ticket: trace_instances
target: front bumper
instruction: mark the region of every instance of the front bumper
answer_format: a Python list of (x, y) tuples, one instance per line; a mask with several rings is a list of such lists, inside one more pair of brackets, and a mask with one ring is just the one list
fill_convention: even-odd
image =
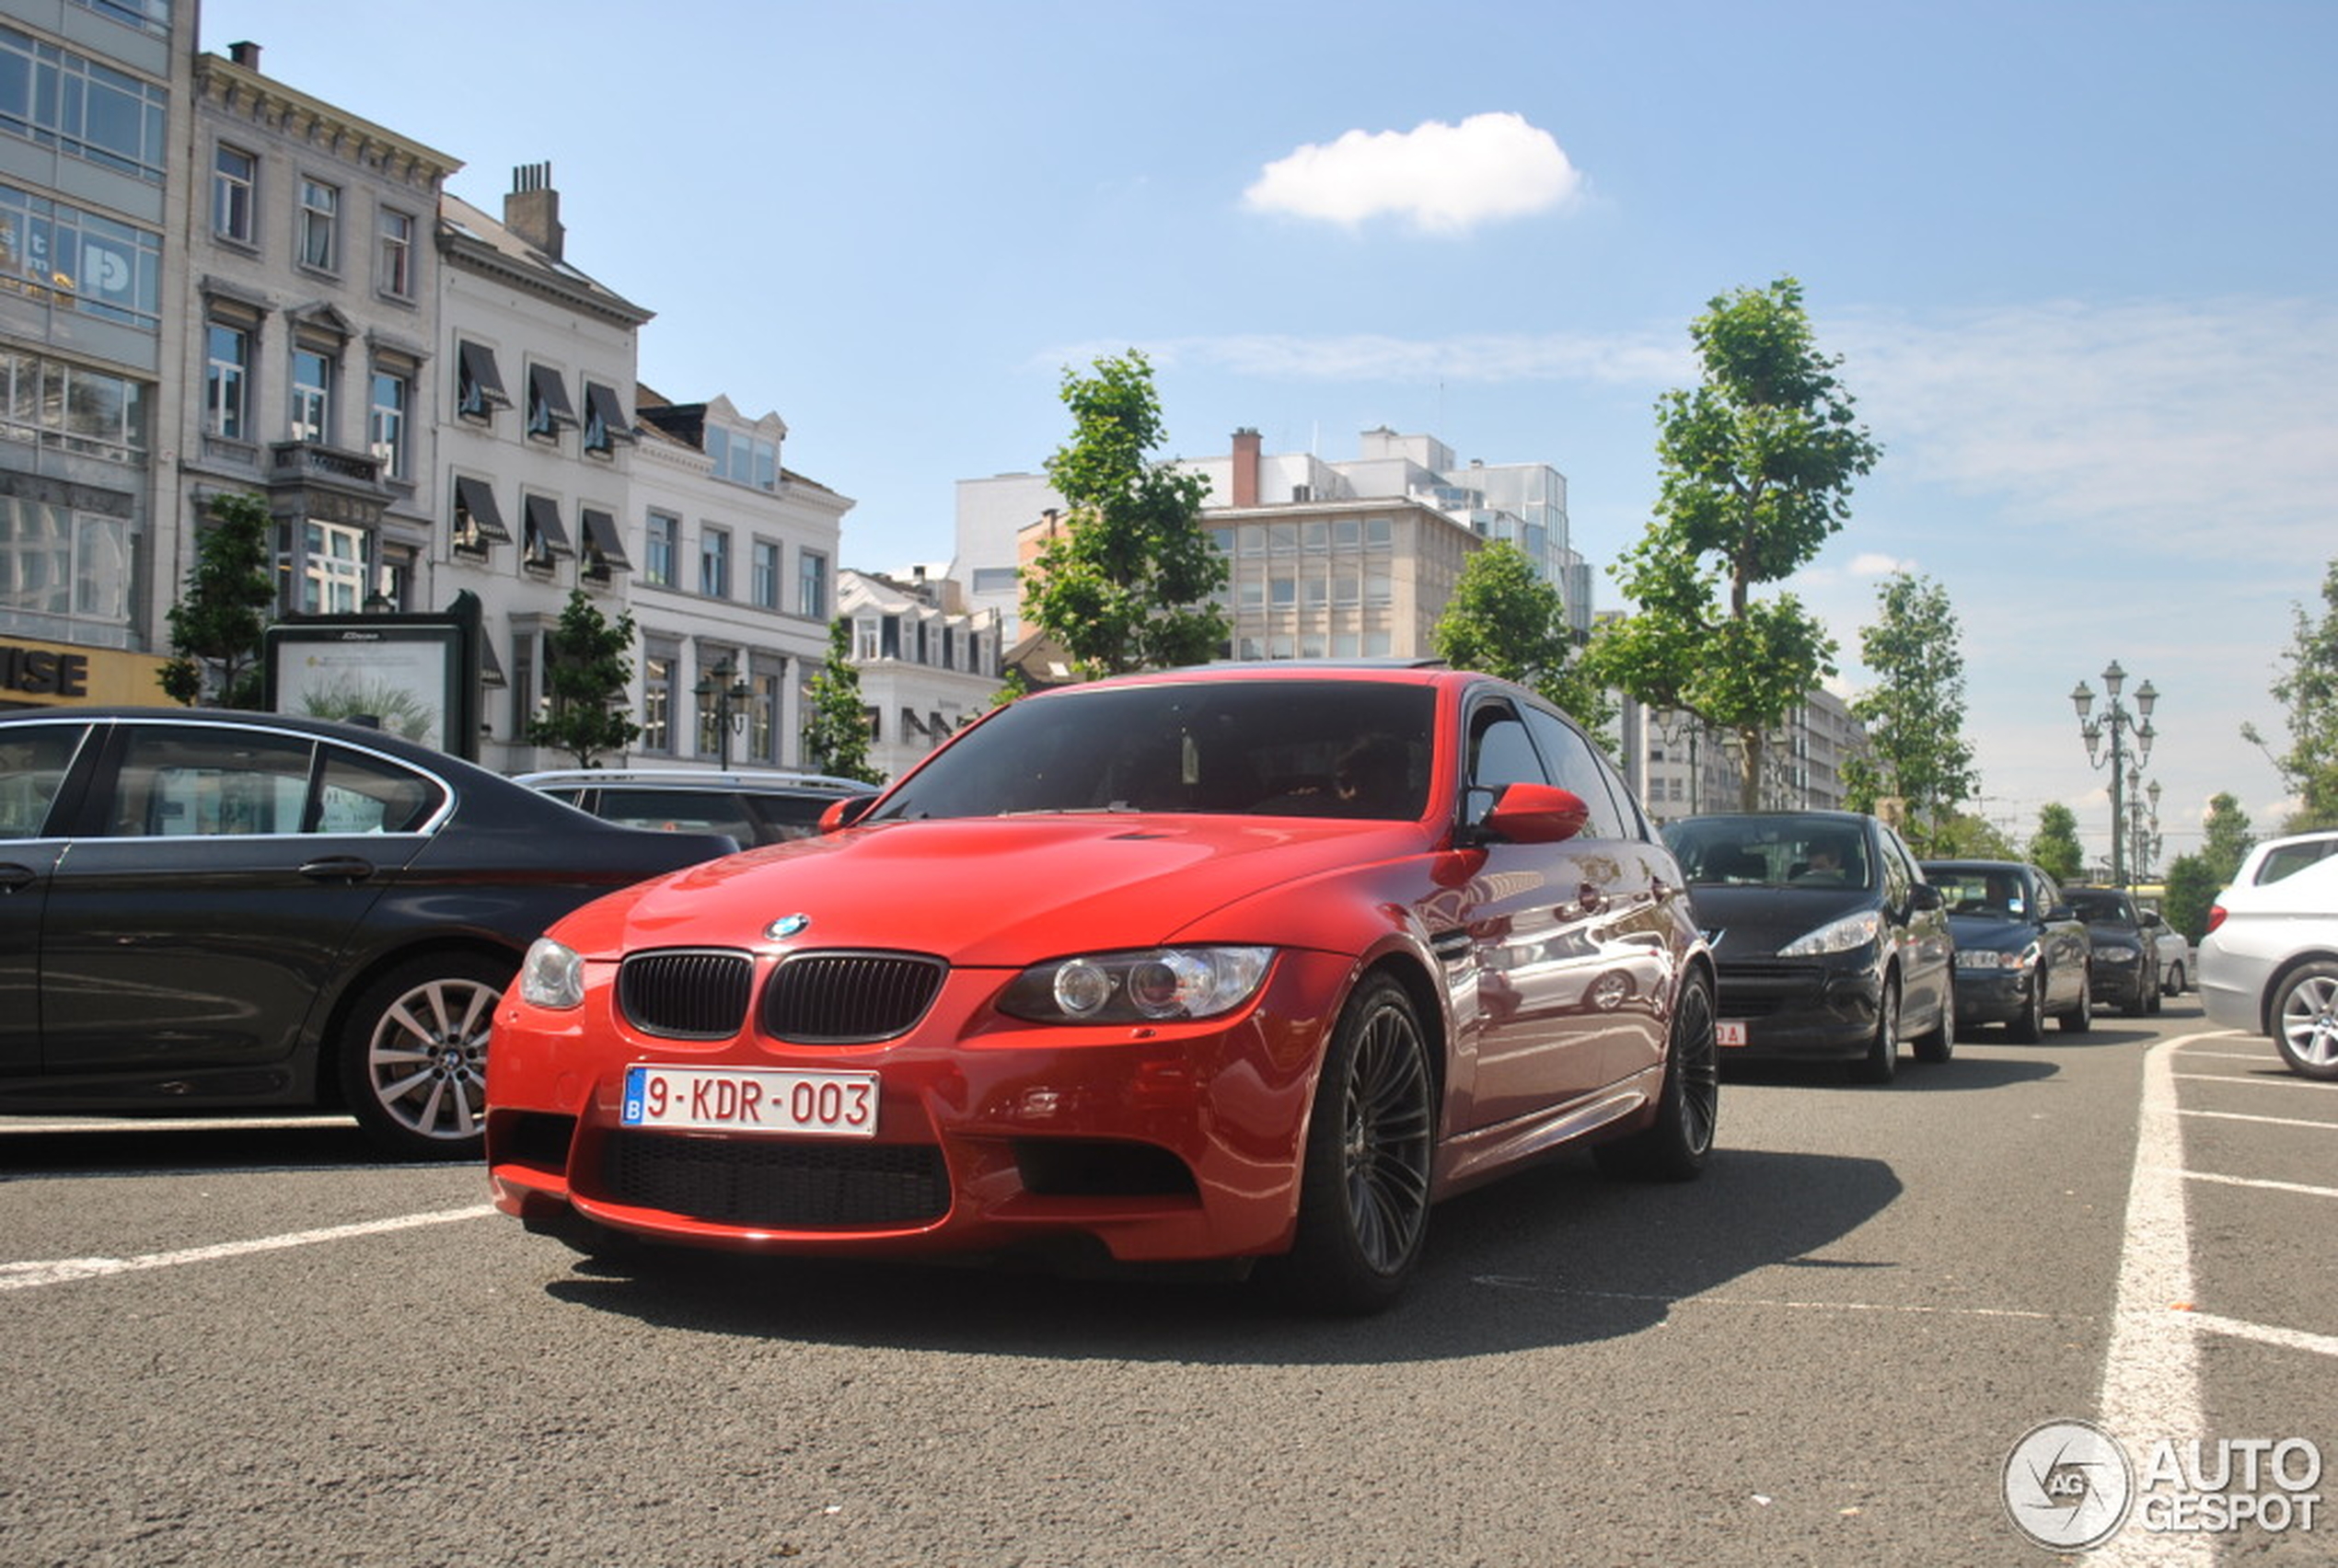
[[(1351, 966), (1339, 956), (1285, 950), (1259, 998), (1231, 1020), (1132, 1026), (1038, 1026), (1003, 1016), (990, 1005), (1006, 975), (979, 970), (951, 973), (931, 1009), (909, 1034), (877, 1045), (784, 1045), (754, 1031), (714, 1043), (644, 1036), (618, 1015), (608, 976), (595, 979), (580, 1009), (550, 1013), (505, 997), (491, 1043), (487, 1155), (495, 1205), (543, 1229), (584, 1222), (654, 1240), (752, 1251), (868, 1255), (1008, 1251), (1094, 1242), (1124, 1262), (1240, 1257), (1284, 1250), (1295, 1220), (1305, 1122), (1322, 1046)], [(875, 1137), (850, 1138), (652, 1130), (620, 1124), (624, 1070), (641, 1063), (714, 1068), (845, 1069), (881, 1075)]]
[(1724, 1056), (1814, 1059), (1857, 1058), (1866, 1053), (1875, 1035), (1881, 1001), (1881, 980), (1869, 968), (1834, 968), (1822, 961), (1766, 960), (1719, 963), (1717, 1005), (1719, 1018), (1745, 1024), (1746, 1044), (1724, 1050)]
[(1983, 969), (1960, 966), (1956, 980), (1956, 1011), (1959, 1026), (2012, 1022), (2022, 1017), (2028, 1007), (2034, 974), (2021, 969)]

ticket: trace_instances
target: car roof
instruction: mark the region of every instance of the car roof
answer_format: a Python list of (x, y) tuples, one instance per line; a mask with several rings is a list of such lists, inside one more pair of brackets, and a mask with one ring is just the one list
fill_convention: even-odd
[(878, 787), (864, 781), (836, 776), (780, 770), (714, 770), (680, 767), (654, 768), (593, 768), (540, 770), (513, 776), (515, 783), (540, 790), (555, 786), (620, 786), (653, 785), (663, 788), (692, 788), (710, 790), (804, 789), (835, 792), (874, 793)]

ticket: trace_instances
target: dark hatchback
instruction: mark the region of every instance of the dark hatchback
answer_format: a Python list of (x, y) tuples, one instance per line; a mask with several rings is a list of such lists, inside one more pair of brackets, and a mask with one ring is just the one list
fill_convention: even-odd
[(734, 849), (731, 839), (616, 827), (454, 757), (369, 729), (296, 718), (226, 710), (51, 709), (0, 714), (0, 1113), (153, 1113), (289, 1106), (346, 1108), (382, 1147), (405, 1156), (468, 1159), (481, 1150), (485, 1052), (493, 1005), (530, 941), (561, 915), (605, 893)]
[(2031, 1044), (2042, 1038), (2045, 1017), (2056, 1016), (2065, 1031), (2083, 1032), (2091, 1027), (2091, 943), (2089, 932), (2051, 877), (2035, 865), (2006, 860), (1926, 861), (1923, 869), (1945, 897), (1957, 945), (1957, 991), (1959, 1021), (1969, 1026), (2002, 1022), (2015, 1041)]
[(1957, 1013), (1950, 934), (1940, 899), (1897, 834), (1873, 817), (1841, 811), (1699, 815), (1666, 826), (1663, 836), (1690, 879), (1692, 904), (1717, 960), (1722, 1056), (1846, 1059), (1866, 1081), (1887, 1082), (1895, 1075), (1900, 1043), (1912, 1038), (1919, 1061), (1947, 1061), (1953, 1053)]
[(2156, 1014), (2161, 1010), (2161, 978), (2158, 954), (2159, 916), (2142, 911), (2129, 894), (2115, 887), (2069, 887), (2062, 890), (2076, 914), (2088, 927), (2092, 951), (2092, 1001), (2113, 1006), (2131, 1017)]

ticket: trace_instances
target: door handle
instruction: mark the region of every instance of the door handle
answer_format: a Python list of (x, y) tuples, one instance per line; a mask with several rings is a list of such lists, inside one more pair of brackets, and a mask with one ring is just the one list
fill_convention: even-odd
[(355, 856), (332, 856), (307, 861), (298, 868), (299, 875), (320, 882), (360, 882), (371, 876), (376, 869), (370, 861)]
[(0, 892), (14, 893), (30, 885), (37, 880), (37, 873), (30, 867), (16, 863), (0, 863)]

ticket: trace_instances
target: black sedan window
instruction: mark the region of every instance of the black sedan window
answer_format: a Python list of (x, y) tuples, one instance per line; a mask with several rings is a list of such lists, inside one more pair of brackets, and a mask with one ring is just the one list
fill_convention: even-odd
[(0, 735), (0, 839), (40, 836), (86, 727), (77, 722), (12, 727)]
[(366, 834), (419, 832), (437, 812), (446, 796), (443, 788), (429, 778), (379, 758), (329, 746), (319, 788), (317, 816), (305, 830), (327, 834)]
[(125, 726), (108, 835), (123, 837), (297, 834), (305, 823), (314, 743), (297, 736), (213, 727), (138, 726)]

